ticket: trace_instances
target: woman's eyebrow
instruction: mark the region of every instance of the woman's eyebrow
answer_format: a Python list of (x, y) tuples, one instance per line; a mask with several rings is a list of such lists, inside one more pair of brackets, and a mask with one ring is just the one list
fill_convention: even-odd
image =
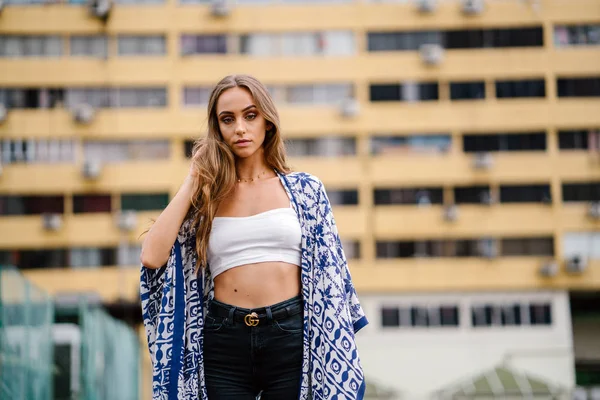
[[(244, 112), (248, 110), (257, 107), (253, 104), (251, 104), (243, 109), (242, 112)], [(233, 114), (233, 112), (225, 110), (220, 113), (219, 114), (219, 115), (226, 114)]]

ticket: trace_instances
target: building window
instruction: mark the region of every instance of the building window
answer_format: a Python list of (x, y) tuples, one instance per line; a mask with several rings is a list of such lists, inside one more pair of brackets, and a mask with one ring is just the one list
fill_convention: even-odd
[(189, 34), (181, 36), (181, 55), (208, 54), (227, 54), (227, 39), (226, 35), (194, 35)]
[(564, 202), (583, 202), (600, 201), (600, 182), (584, 182), (580, 183), (565, 183), (562, 185), (563, 199)]
[(562, 243), (563, 247), (563, 253), (565, 258), (569, 258), (578, 256), (583, 259), (600, 260), (600, 231), (596, 231), (592, 232), (568, 232), (564, 234)]
[(554, 243), (553, 238), (505, 238), (507, 239), (502, 239), (501, 246), (503, 256), (554, 256)]
[(287, 87), (285, 102), (292, 104), (321, 104), (336, 105), (340, 103), (344, 100), (350, 99), (354, 97), (352, 84), (321, 84), (317, 85), (296, 85)]
[(85, 160), (107, 163), (114, 163), (131, 161), (150, 160), (165, 160), (169, 158), (170, 152), (170, 143), (166, 140), (127, 140), (111, 141), (89, 140), (83, 142), (83, 152)]
[(206, 107), (208, 104), (210, 96), (212, 89), (208, 87), (184, 87), (183, 92), (183, 102), (184, 106), (199, 106)]
[(415, 31), (411, 32), (374, 32), (368, 33), (368, 51), (372, 52), (383, 51), (390, 51), (419, 50), (420, 47), (425, 44), (436, 44), (443, 45), (443, 33), (438, 31)]
[(67, 253), (66, 249), (37, 249), (35, 250), (18, 250), (8, 251), (9, 254), (7, 258), (12, 262), (8, 263), (17, 267), (20, 269), (35, 269), (56, 268), (67, 267)]
[(551, 305), (548, 303), (531, 303), (529, 307), (530, 325), (552, 325), (552, 314)]
[(146, 211), (150, 211), (163, 210), (168, 205), (169, 197), (167, 193), (161, 193), (157, 194), (125, 194), (121, 195), (121, 210)]
[(557, 78), (558, 97), (596, 97), (600, 96), (600, 78), (596, 77), (587, 77), (583, 78)]
[(0, 102), (7, 108), (52, 108), (62, 106), (64, 99), (64, 90), (59, 88), (6, 89), (0, 88)]
[(492, 322), (492, 306), (488, 305), (483, 306), (476, 306), (472, 307), (472, 326), (491, 326)]
[(332, 206), (345, 205), (358, 205), (358, 190), (354, 189), (338, 190), (329, 190), (329, 188), (326, 192)]
[(350, 156), (356, 154), (356, 138), (352, 137), (334, 137), (325, 136), (317, 138), (297, 139), (290, 139), (286, 141), (286, 150), (289, 157), (308, 157), (312, 156), (319, 157), (331, 157)]
[(421, 187), (423, 188), (408, 188), (386, 189), (375, 189), (374, 194), (374, 201), (375, 205), (420, 205), (443, 204), (443, 189), (441, 188)]
[(544, 79), (530, 79), (528, 80), (503, 80), (495, 82), (496, 92), (496, 98), (516, 98), (539, 97), (545, 97), (545, 83)]
[(76, 56), (87, 57), (104, 58), (108, 58), (108, 39), (104, 36), (72, 36), (70, 39), (70, 56)]
[(450, 96), (451, 100), (470, 100), (485, 99), (485, 83), (482, 81), (478, 81), (474, 82), (450, 82)]
[(554, 42), (556, 47), (580, 46), (593, 45), (600, 45), (600, 25), (559, 25), (554, 27)]
[(376, 257), (381, 259), (396, 258), (443, 257), (445, 252), (445, 242), (442, 240), (425, 240), (421, 241), (376, 241)]
[(600, 130), (587, 129), (589, 130), (563, 130), (559, 131), (559, 148), (562, 150), (596, 150), (600, 151)]
[(75, 145), (73, 140), (43, 139), (30, 139), (26, 140), (18, 139), (5, 139), (0, 142), (0, 164), (23, 163), (73, 163), (75, 156)]
[(164, 35), (145, 36), (127, 35), (120, 35), (117, 39), (118, 56), (161, 56), (166, 54), (166, 40)]
[(166, 88), (120, 88), (113, 90), (112, 94), (113, 98), (112, 102), (114, 107), (123, 108), (142, 108), (165, 107), (167, 104), (167, 95)]
[(341, 241), (343, 250), (345, 255), (348, 260), (358, 259), (361, 257), (360, 252), (360, 241), (356, 240), (350, 240), (342, 239)]
[(439, 308), (440, 318), (440, 326), (459, 326), (460, 324), (459, 310), (457, 306), (442, 306)]
[(519, 151), (546, 151), (546, 134), (542, 132), (538, 133), (519, 133), (497, 134), (467, 134), (463, 135), (463, 150), (468, 153), (473, 152)]
[(527, 305), (517, 303), (493, 304), (474, 304), (471, 308), (471, 322), (473, 327), (492, 326), (510, 326), (531, 325), (552, 325), (552, 312), (551, 303), (531, 303)]
[(87, 267), (111, 266), (116, 264), (115, 255), (115, 248), (105, 248), (83, 247), (81, 248), (73, 248), (69, 249), (69, 266), (74, 268)]
[(494, 239), (462, 239), (458, 240), (431, 240), (409, 241), (376, 241), (376, 257), (381, 259), (394, 258), (409, 258), (432, 257), (442, 258), (453, 257), (484, 257), (488, 258), (495, 257), (497, 253), (497, 241)]
[(88, 104), (96, 108), (105, 108), (109, 107), (120, 108), (143, 108), (166, 107), (167, 103), (167, 92), (166, 88), (151, 87), (147, 88), (127, 88), (72, 88), (67, 90), (66, 97), (66, 105), (71, 108), (81, 104)]
[(242, 35), (240, 38), (240, 53), (255, 56), (284, 56), (291, 57), (314, 56), (322, 55), (327, 56), (346, 56), (354, 54), (356, 46), (354, 40), (354, 35), (352, 31), (325, 31), (321, 32), (291, 32), (279, 34), (254, 34)]
[(56, 36), (22, 36), (0, 35), (0, 57), (14, 58), (21, 57), (62, 57), (64, 44), (63, 38)]
[(398, 327), (400, 324), (400, 313), (399, 308), (395, 307), (381, 307), (381, 319), (383, 327)]
[(543, 33), (541, 27), (526, 28), (480, 29), (433, 31), (412, 31), (390, 32), (368, 32), (368, 51), (372, 52), (381, 51), (391, 51), (418, 50), (422, 44), (438, 44), (448, 49), (498, 48), (523, 47), (543, 47)]
[(552, 202), (551, 198), (550, 185), (500, 185), (500, 201), (503, 203), (544, 203), (548, 204)]
[(371, 154), (378, 155), (393, 154), (436, 154), (445, 153), (449, 151), (451, 147), (451, 136), (447, 134), (443, 135), (422, 135), (400, 136), (375, 136), (370, 139)]
[(404, 101), (409, 102), (438, 100), (438, 83), (427, 83), (405, 82), (401, 84), (370, 84), (370, 102), (391, 101)]
[(521, 325), (521, 317), (523, 312), (521, 304), (516, 303), (512, 304), (509, 303), (505, 304), (496, 304), (474, 305), (471, 308), (471, 323), (473, 327), (490, 326), (517, 326)]
[(88, 194), (84, 194), (80, 195), (73, 195), (73, 211), (75, 214), (84, 213), (104, 213), (111, 212), (111, 196), (107, 194), (108, 195)]
[(31, 215), (49, 213), (64, 214), (64, 196), (0, 196), (0, 215)]
[(491, 197), (490, 190), (489, 186), (481, 185), (480, 186), (458, 187), (454, 188), (454, 202), (457, 204), (489, 204), (491, 201)]
[(445, 47), (449, 49), (495, 48), (526, 47), (539, 47), (543, 46), (543, 34), (542, 27), (531, 27), (529, 28), (480, 29), (460, 30), (450, 30), (445, 32)]
[(71, 88), (66, 90), (66, 96), (65, 98), (67, 107), (72, 108), (80, 104), (87, 104), (95, 108), (105, 108), (117, 106), (115, 105), (111, 104), (111, 89), (107, 88)]
[(140, 263), (141, 245), (137, 244), (133, 244), (125, 243), (127, 244), (120, 245), (117, 250), (117, 265), (122, 266), (135, 266), (137, 267)]
[(423, 306), (416, 305), (408, 307), (381, 307), (381, 315), (382, 327), (403, 327), (407, 328), (416, 327), (455, 327), (459, 326), (459, 311), (458, 307), (453, 305), (433, 306)]

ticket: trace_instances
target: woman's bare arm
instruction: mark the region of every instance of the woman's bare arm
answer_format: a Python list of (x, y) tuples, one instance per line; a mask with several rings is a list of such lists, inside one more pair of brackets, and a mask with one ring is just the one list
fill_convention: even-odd
[(170, 255), (171, 249), (176, 239), (182, 224), (191, 204), (191, 198), (196, 177), (191, 170), (177, 193), (160, 215), (149, 230), (143, 243), (140, 258), (142, 265), (148, 268), (155, 269), (159, 268), (166, 264)]

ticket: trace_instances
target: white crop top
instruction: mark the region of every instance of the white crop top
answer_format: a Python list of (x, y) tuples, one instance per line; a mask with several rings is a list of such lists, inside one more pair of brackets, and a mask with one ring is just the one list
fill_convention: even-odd
[(273, 261), (287, 262), (299, 266), (301, 265), (301, 228), (295, 211), (291, 208), (278, 208), (247, 217), (214, 217), (209, 240), (207, 258), (211, 273), (213, 278), (234, 267), (253, 263)]

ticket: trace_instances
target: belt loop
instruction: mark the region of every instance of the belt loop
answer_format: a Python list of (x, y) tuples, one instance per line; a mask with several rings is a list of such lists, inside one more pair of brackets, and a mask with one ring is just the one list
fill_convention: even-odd
[(225, 321), (224, 321), (226, 325), (234, 325), (234, 314), (236, 310), (236, 306), (232, 306), (229, 311), (228, 317), (227, 317)]
[(273, 319), (271, 307), (266, 307), (265, 310), (266, 310), (267, 318), (267, 322), (272, 322)]

